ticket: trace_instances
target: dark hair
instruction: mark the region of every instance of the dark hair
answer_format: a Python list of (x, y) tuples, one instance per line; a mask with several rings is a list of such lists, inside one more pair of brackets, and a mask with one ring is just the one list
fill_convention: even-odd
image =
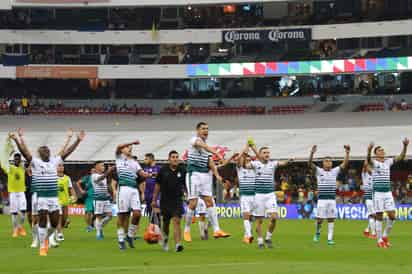
[(377, 150), (383, 148), (380, 146), (378, 146), (374, 148), (374, 154), (376, 154)]
[(200, 127), (207, 125), (209, 125), (205, 122), (200, 122), (196, 125), (196, 129), (200, 129)]
[(104, 161), (98, 160), (100, 161), (96, 161), (94, 165), (95, 166), (99, 164), (104, 163)]
[(169, 158), (174, 154), (178, 154), (176, 155), (180, 154), (175, 150), (173, 150), (169, 152), (168, 156)]
[(259, 154), (262, 150), (269, 149), (269, 147), (265, 146), (263, 146), (265, 147), (261, 147), (259, 150)]
[(145, 157), (150, 158), (153, 160), (155, 159), (155, 157), (153, 153), (149, 153), (145, 154)]
[(18, 157), (21, 158), (21, 154), (20, 153), (16, 153), (15, 152), (14, 157)]
[(132, 160), (133, 159), (136, 161), (138, 161), (138, 157), (136, 156), (132, 156)]

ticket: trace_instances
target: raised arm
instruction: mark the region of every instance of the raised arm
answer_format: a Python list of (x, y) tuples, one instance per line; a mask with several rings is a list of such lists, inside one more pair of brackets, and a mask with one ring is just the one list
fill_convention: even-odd
[(340, 164), (341, 169), (346, 169), (348, 167), (349, 163), (350, 146), (349, 145), (345, 145), (344, 147), (345, 151), (345, 155), (344, 160), (341, 164), (341, 166)]
[(247, 156), (249, 149), (249, 144), (247, 143), (244, 148), (239, 155), (238, 160), (237, 158), (237, 163), (238, 167), (243, 167), (245, 162), (245, 156)]
[(399, 155), (395, 158), (395, 162), (403, 161), (406, 158), (407, 148), (410, 142), (411, 141), (407, 138), (405, 138), (402, 143), (403, 143), (403, 147), (401, 152), (400, 155)]
[(218, 168), (223, 167), (230, 163), (239, 156), (239, 153), (235, 153), (228, 159), (222, 159), (222, 162), (216, 167)]
[(315, 152), (316, 154), (317, 149), (317, 145), (313, 145), (311, 150), (308, 162), (308, 166), (310, 170), (314, 171), (316, 169), (316, 165), (313, 163), (313, 159)]
[(368, 165), (372, 165), (372, 150), (374, 146), (374, 143), (372, 142), (368, 145), (367, 154), (367, 160), (366, 158)]
[(67, 133), (66, 139), (64, 144), (60, 150), (58, 154), (60, 156), (62, 156), (64, 152), (65, 152), (69, 145), (72, 137), (73, 135), (73, 130), (70, 128)]
[(210, 153), (214, 155), (220, 160), (222, 159), (222, 158), (218, 152), (213, 148), (208, 145), (200, 139), (198, 138), (194, 144), (194, 147), (203, 149)]
[(62, 159), (64, 160), (74, 152), (85, 137), (85, 133), (82, 129), (78, 135), (76, 141), (65, 150), (61, 156)]
[(23, 131), (24, 130), (20, 129), (18, 130), (18, 134), (20, 138), (20, 141), (14, 133), (9, 133), (9, 138), (10, 138), (15, 142), (17, 147), (20, 152), (28, 162), (31, 162), (32, 160), (32, 155), (25, 143), (23, 136)]
[(292, 158), (288, 160), (280, 161), (278, 162), (278, 166), (281, 167), (286, 166), (294, 162), (294, 159)]
[(262, 160), (255, 144), (249, 144), (249, 146), (254, 153), (256, 157), (258, 160)]
[(139, 140), (135, 140), (135, 141), (129, 143), (119, 144), (116, 149), (116, 155), (120, 155), (122, 149), (128, 146), (133, 145), (139, 145), (140, 143), (140, 141)]

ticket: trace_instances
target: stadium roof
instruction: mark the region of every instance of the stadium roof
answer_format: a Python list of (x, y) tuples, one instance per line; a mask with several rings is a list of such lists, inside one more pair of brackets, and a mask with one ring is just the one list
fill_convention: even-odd
[[(225, 130), (210, 132), (209, 144), (229, 148), (230, 153), (241, 150), (249, 136), (253, 137), (259, 146), (268, 146), (272, 149), (271, 158), (278, 159), (285, 159), (293, 157), (299, 160), (307, 159), (312, 144), (318, 144), (318, 157), (330, 156), (334, 158), (341, 158), (343, 154), (343, 145), (348, 144), (352, 146), (352, 159), (364, 159), (368, 143), (372, 140), (384, 147), (389, 155), (397, 155), (401, 149), (401, 141), (404, 136), (412, 136), (412, 126), (394, 126), (392, 127), (364, 127), (332, 128), (289, 129), (267, 130)], [(136, 152), (139, 159), (143, 159), (145, 153), (153, 152), (159, 160), (166, 160), (169, 150), (176, 150), (182, 153), (188, 146), (189, 140), (193, 135), (193, 131), (143, 131), (131, 130), (127, 131), (88, 132), (86, 138), (79, 148), (68, 160), (75, 161), (114, 160), (114, 152), (117, 144), (128, 142), (138, 138), (141, 142)], [(53, 153), (63, 144), (65, 131), (28, 131), (26, 135), (26, 141), (33, 152), (39, 145), (49, 145)], [(1, 139), (0, 146), (4, 144), (6, 132), (0, 132)]]

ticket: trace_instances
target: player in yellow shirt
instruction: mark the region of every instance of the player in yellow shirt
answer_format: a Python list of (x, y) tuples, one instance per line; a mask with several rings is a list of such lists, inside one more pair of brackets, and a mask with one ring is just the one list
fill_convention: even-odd
[(25, 213), (27, 209), (27, 203), (25, 195), (26, 188), (25, 181), (25, 169), (23, 165), (21, 155), (17, 153), (14, 156), (14, 160), (12, 165), (8, 169), (3, 166), (1, 167), (5, 174), (7, 174), (8, 180), (7, 179), (10, 204), (10, 210), (12, 221), (13, 228), (13, 232), (12, 237), (15, 238), (19, 236), (26, 236), (26, 232), (23, 226), (24, 225)]
[(57, 227), (57, 241), (64, 241), (63, 229), (68, 223), (68, 207), (71, 200), (76, 200), (76, 194), (72, 185), (72, 181), (71, 181), (70, 177), (64, 174), (64, 164), (59, 164), (57, 168), (58, 180), (58, 196), (59, 204), (61, 208), (60, 210), (59, 223)]

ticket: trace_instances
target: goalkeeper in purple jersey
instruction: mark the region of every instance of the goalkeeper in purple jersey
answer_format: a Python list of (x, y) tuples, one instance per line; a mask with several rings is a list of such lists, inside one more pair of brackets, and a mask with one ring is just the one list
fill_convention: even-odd
[[(146, 179), (144, 185), (144, 200), (146, 204), (146, 212), (148, 216), (151, 216), (152, 212), (151, 202), (152, 202), (155, 185), (157, 176), (160, 170), (160, 166), (156, 164), (155, 160), (155, 156), (151, 153), (147, 153), (145, 156), (144, 161), (145, 164), (144, 171), (150, 175)], [(156, 198), (157, 202), (159, 202), (159, 197)], [(156, 212), (154, 213), (158, 214), (161, 212)], [(158, 208), (153, 209), (156, 211), (157, 209)]]

